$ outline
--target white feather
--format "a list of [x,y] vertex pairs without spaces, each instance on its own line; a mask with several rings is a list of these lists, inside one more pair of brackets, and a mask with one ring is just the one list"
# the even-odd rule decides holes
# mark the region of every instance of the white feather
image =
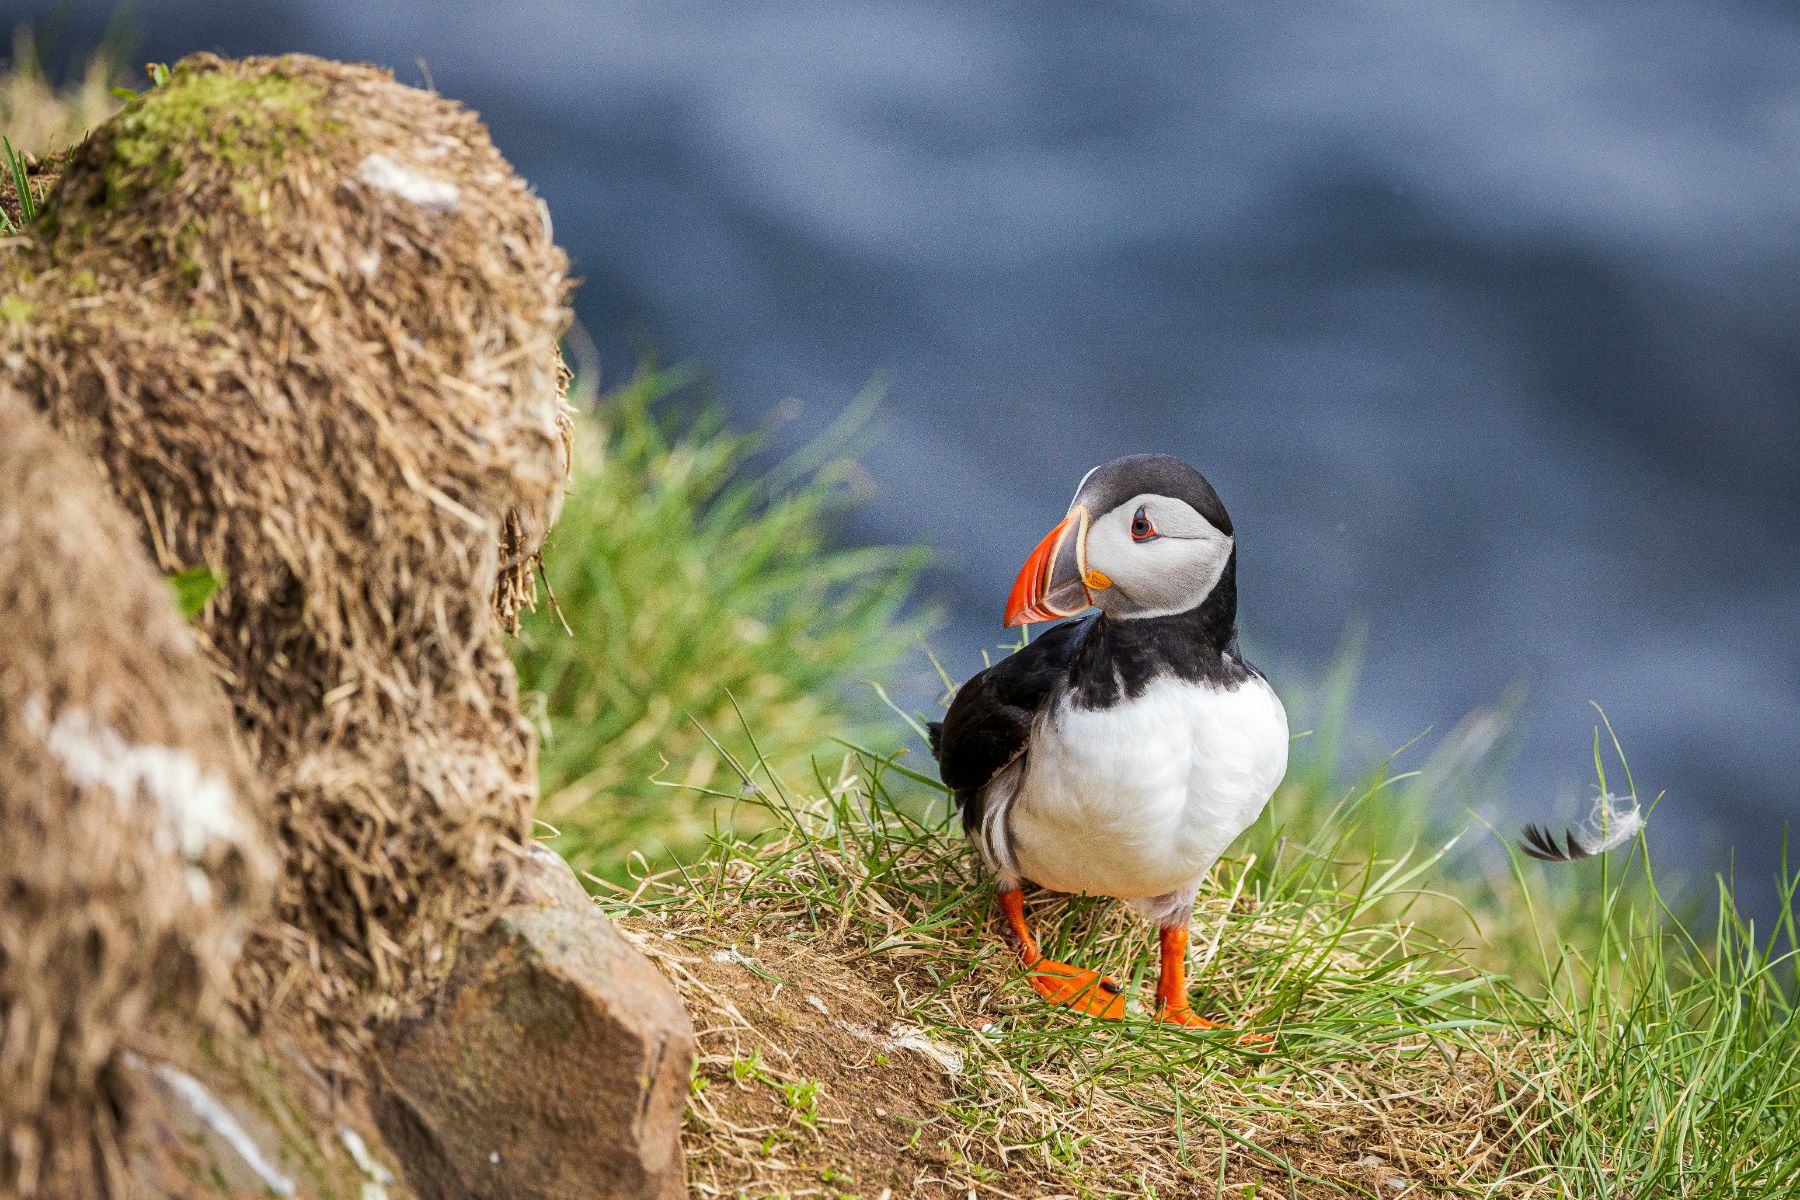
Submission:
[[1635,797],[1618,797],[1605,792],[1596,798],[1590,817],[1582,825],[1571,831],[1571,836],[1579,848],[1587,855],[1594,856],[1622,846],[1642,830],[1644,822]]

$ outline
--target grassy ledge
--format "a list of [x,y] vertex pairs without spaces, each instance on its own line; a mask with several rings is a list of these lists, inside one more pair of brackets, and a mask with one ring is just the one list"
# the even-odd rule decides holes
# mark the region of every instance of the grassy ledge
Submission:
[[678,984],[703,1035],[687,1138],[696,1188],[703,1195],[1284,1196],[1783,1196],[1800,1194],[1796,933],[1791,920],[1759,941],[1721,890],[1715,925],[1689,931],[1660,900],[1643,847],[1575,867],[1583,902],[1548,926],[1537,865],[1513,859],[1507,913],[1461,910],[1462,920],[1528,939],[1504,956],[1536,964],[1506,975],[1484,967],[1481,937],[1457,941],[1431,932],[1409,914],[1444,895],[1444,851],[1362,850],[1373,809],[1386,830],[1425,818],[1418,808],[1396,814],[1397,777],[1384,768],[1344,794],[1331,794],[1303,767],[1206,887],[1194,921],[1195,1007],[1277,1035],[1275,1050],[1259,1054],[1229,1034],[1172,1029],[1146,1019],[1153,941],[1116,903],[1037,893],[1028,908],[1052,956],[1108,969],[1127,980],[1135,1011],[1123,1024],[1102,1023],[1039,1004],[1003,944],[976,861],[947,817],[943,792],[904,757],[849,750],[797,791],[741,733],[739,803],[757,808],[759,833],[717,835],[705,854],[601,900]]

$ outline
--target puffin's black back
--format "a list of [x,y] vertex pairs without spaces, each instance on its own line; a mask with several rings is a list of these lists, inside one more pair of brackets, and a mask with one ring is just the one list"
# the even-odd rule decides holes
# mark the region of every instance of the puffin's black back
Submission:
[[1059,624],[1016,653],[975,675],[959,689],[943,722],[929,725],[932,749],[940,764],[940,778],[953,791],[966,829],[973,830],[981,823],[982,788],[1027,749],[1032,723],[1053,689],[1068,682],[1070,665],[1084,635],[1096,617]]

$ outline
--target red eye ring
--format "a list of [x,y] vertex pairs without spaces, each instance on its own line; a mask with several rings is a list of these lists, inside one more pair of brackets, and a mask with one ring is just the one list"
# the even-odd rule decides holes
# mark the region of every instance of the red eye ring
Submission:
[[1155,539],[1160,535],[1147,514],[1146,506],[1140,506],[1136,511],[1130,524],[1130,533],[1134,542],[1143,542]]

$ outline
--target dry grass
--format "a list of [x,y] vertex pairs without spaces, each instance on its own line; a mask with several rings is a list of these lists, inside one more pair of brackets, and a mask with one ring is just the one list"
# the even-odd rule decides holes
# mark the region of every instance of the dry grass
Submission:
[[[1028,894],[1028,912],[1050,957],[1106,969],[1126,983],[1127,1020],[1105,1023],[1041,1004],[1004,944],[975,858],[949,821],[940,785],[898,756],[852,749],[799,793],[770,770],[752,733],[739,734],[737,807],[755,810],[699,859],[602,899],[684,992],[702,1035],[688,1145],[700,1194],[858,1196],[1580,1197],[1584,1198],[1800,1196],[1800,1007],[1799,874],[1783,877],[1787,917],[1761,933],[1745,923],[1722,886],[1712,929],[1684,927],[1657,889],[1644,843],[1575,866],[1548,867],[1497,854],[1509,871],[1472,873],[1460,830],[1417,852],[1423,830],[1470,786],[1473,741],[1458,734],[1416,774],[1381,765],[1348,790],[1319,766],[1339,753],[1328,696],[1317,738],[1302,738],[1289,780],[1204,889],[1191,930],[1194,1007],[1276,1038],[1263,1054],[1231,1033],[1177,1029],[1149,1021],[1153,939],[1112,901]],[[1596,783],[1610,789],[1602,748],[1624,755],[1596,729]],[[1630,772],[1614,769],[1616,790],[1635,798]]]
[[10,61],[0,67],[0,132],[21,152],[38,158],[69,149],[120,107],[121,99],[112,92],[119,73],[117,59],[104,53],[91,59],[80,78],[58,86],[44,72],[34,37],[28,28],[14,30]]

